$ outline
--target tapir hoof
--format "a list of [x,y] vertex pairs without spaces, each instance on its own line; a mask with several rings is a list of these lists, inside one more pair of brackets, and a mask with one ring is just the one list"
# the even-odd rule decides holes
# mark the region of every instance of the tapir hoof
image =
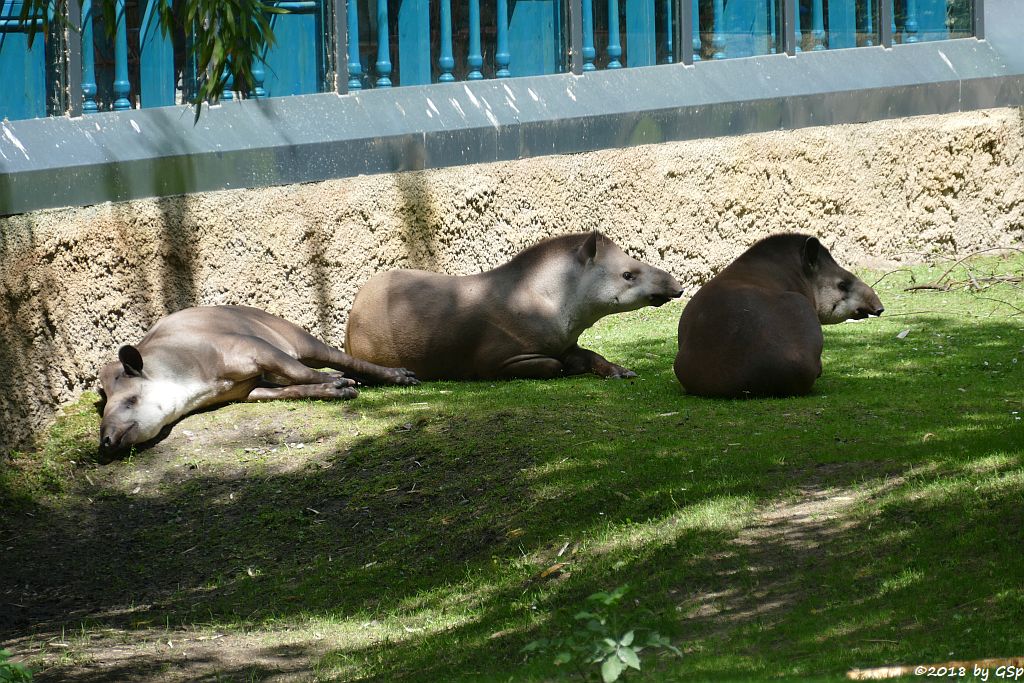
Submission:
[[333,383],[335,387],[353,387],[356,385],[356,381],[346,377],[341,372],[327,372],[322,374],[327,376],[329,382]]
[[359,391],[349,386],[339,386],[335,385],[326,390],[326,394],[323,398],[333,398],[343,400],[350,400],[358,397]]
[[416,378],[415,373],[405,368],[391,368],[387,381],[393,384],[401,386],[411,386],[420,384],[420,381]]
[[601,368],[598,374],[602,377],[608,379],[628,379],[637,377],[638,375],[633,371],[615,364],[609,363],[607,368]]

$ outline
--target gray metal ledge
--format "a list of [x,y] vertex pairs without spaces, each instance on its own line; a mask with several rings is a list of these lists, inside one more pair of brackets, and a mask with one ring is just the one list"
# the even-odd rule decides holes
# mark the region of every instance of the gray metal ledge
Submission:
[[234,188],[280,185],[367,174],[423,169],[726,135],[1024,104],[1024,17],[1015,0],[985,0],[987,40],[965,39],[907,45],[803,53],[597,72],[373,90],[345,95],[327,94],[232,102],[206,109],[195,126],[190,107],[172,107],[0,123],[0,216],[48,208]]

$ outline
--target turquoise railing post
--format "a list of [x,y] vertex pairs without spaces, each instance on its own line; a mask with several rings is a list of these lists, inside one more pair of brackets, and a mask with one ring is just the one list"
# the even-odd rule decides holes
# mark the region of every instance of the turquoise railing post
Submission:
[[693,62],[701,61],[702,39],[701,41],[699,14],[699,0],[692,0],[692,20],[693,24],[692,33]]
[[377,17],[378,51],[377,60],[375,65],[378,76],[375,85],[380,88],[387,88],[393,86],[390,77],[392,69],[390,58],[388,7],[388,0],[377,0]]
[[713,23],[712,44],[713,52],[712,59],[718,60],[726,58],[726,40],[723,32],[724,10],[724,0],[714,0],[713,7]]
[[113,83],[113,92],[116,98],[113,104],[114,110],[126,110],[131,108],[131,103],[128,99],[130,88],[128,73],[128,57],[127,34],[125,10],[126,0],[115,0],[115,79]]
[[359,26],[357,0],[347,0],[346,4],[347,22],[348,60],[348,73],[349,77],[347,85],[349,91],[356,91],[361,90],[362,86],[361,78],[362,74],[362,68],[359,50]]
[[83,114],[94,113],[98,111],[98,106],[96,101],[97,87],[95,72],[95,49],[93,39],[93,32],[94,26],[92,4],[92,0],[83,0],[82,7],[82,25],[81,29],[82,51],[82,70]]
[[917,14],[917,0],[906,0],[906,15],[904,25],[904,43],[915,43],[919,41],[918,32],[919,28]]
[[811,33],[812,37],[812,51],[818,51],[825,50],[825,33],[824,26],[822,0],[812,0],[811,11],[812,9],[812,29]]
[[778,38],[776,25],[777,21],[776,4],[774,0],[769,0],[768,4],[769,8],[769,38],[770,42],[769,51],[770,54],[775,54],[778,52],[777,47]]
[[883,2],[888,1],[891,9],[890,13],[891,19],[891,34],[895,40],[898,35],[896,23],[895,18],[895,0],[882,0]]
[[508,44],[508,21],[507,0],[497,0],[496,4],[497,22],[497,32],[495,57],[496,71],[495,76],[498,78],[506,78],[512,76],[509,67],[511,59]]
[[597,67],[593,64],[596,57],[596,51],[594,43],[593,8],[592,0],[582,0],[582,38],[583,42],[582,49],[583,64],[582,71],[595,71]]
[[483,75],[481,71],[483,63],[481,44],[480,5],[480,0],[469,0],[469,41],[467,59],[467,64],[470,70],[467,76],[467,80],[483,80]]
[[441,0],[440,9],[440,22],[441,40],[439,62],[441,73],[439,77],[439,82],[451,82],[456,79],[452,73],[455,64],[454,60],[452,40],[452,29],[451,0]]
[[608,42],[607,51],[609,59],[607,69],[617,69],[623,67],[620,59],[622,55],[622,51],[620,39],[619,20],[619,7],[618,0],[608,0],[608,21],[609,25],[608,32]]
[[865,4],[865,37],[864,46],[874,46],[874,28],[872,6],[872,1],[868,0]]
[[674,63],[673,37],[673,4],[675,0],[665,0],[666,28],[666,63]]

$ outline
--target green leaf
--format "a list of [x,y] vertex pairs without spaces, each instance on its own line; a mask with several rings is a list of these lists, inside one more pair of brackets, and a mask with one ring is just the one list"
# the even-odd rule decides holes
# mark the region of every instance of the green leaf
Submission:
[[612,683],[617,680],[625,668],[624,663],[617,657],[612,656],[606,659],[602,665],[601,670],[602,679],[604,683]]
[[572,660],[572,655],[568,652],[561,652],[554,658],[554,665],[562,665],[568,663]]
[[623,646],[628,646],[632,644],[634,640],[634,631],[631,630],[624,635],[618,643]]
[[640,661],[638,656],[632,648],[628,647],[622,647],[617,650],[617,655],[625,665],[640,671]]

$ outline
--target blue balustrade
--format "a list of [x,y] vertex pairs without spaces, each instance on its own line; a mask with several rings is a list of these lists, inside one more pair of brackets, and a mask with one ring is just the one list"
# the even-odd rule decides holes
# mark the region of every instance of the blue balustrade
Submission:
[[481,71],[483,63],[481,44],[480,0],[469,0],[469,33],[467,63],[470,70],[467,76],[467,80],[480,80],[484,77]]
[[131,85],[128,76],[128,54],[125,0],[115,0],[114,71],[113,92],[116,99],[113,104],[114,110],[124,110],[132,108],[128,97]]
[[359,27],[358,4],[355,0],[349,0],[346,5],[347,9],[348,67],[349,80],[346,85],[350,91],[359,91],[362,87],[362,68],[359,47]]
[[582,38],[583,42],[582,51],[583,64],[582,71],[593,71],[597,69],[594,63],[596,55],[594,36],[594,31],[593,4],[592,0],[582,0]]
[[[576,46],[565,44],[569,2],[580,2],[581,65],[583,72],[677,62],[676,49],[692,50],[694,63],[701,61],[704,35],[714,60],[780,52],[782,0],[515,0],[497,0],[483,7],[478,0],[387,0],[271,0],[286,13],[269,15],[278,42],[254,64],[252,84],[242,97],[258,98],[324,91],[326,87],[329,48],[325,17],[332,13],[332,2],[346,2],[346,12],[348,42],[341,67],[349,90],[554,73],[566,70],[566,55],[576,52]],[[82,112],[165,106],[189,97],[195,70],[187,61],[180,93],[177,80],[186,57],[159,28],[157,6],[162,0],[135,0],[138,14],[126,14],[127,0],[115,0],[114,26],[104,26],[92,0],[83,0],[81,23]],[[794,0],[798,10],[793,19],[799,49],[825,50],[877,44],[882,2],[890,3],[894,41],[906,43],[965,36],[972,28],[969,4],[952,0]],[[60,59],[48,55],[42,35],[30,51],[19,17],[21,0],[0,0],[0,71],[9,87],[0,90],[0,115],[15,119],[44,115],[56,106],[47,99],[58,91]],[[677,43],[679,2],[691,2],[691,34],[683,47]],[[370,79],[362,58],[375,55]],[[227,100],[240,94],[231,92],[238,84],[230,84],[222,96]]]
[[825,37],[824,22],[822,0],[811,0],[811,16],[812,28],[811,32],[812,42],[812,51],[818,51],[825,50]]
[[452,29],[451,0],[441,0],[440,22],[441,26],[441,53],[439,59],[439,67],[441,71],[439,78],[439,82],[453,82],[455,78],[452,72],[455,64],[453,51],[452,38]]
[[619,5],[618,0],[608,0],[608,41],[607,50],[608,60],[607,69],[614,69],[621,68],[622,64],[620,60],[622,53],[619,30]]
[[378,77],[375,84],[379,88],[391,87],[392,83],[390,77],[392,66],[390,59],[388,9],[388,0],[377,0],[378,54],[375,66]]
[[713,4],[712,15],[713,22],[712,45],[713,51],[712,58],[717,60],[726,58],[726,39],[724,33],[724,0],[714,0]]
[[92,0],[84,0],[82,6],[82,24],[81,37],[83,78],[82,76],[83,114],[98,112],[97,95],[97,85],[95,73],[95,50],[93,37],[94,27],[94,22]]
[[507,0],[496,0],[496,13],[497,41],[495,56],[496,72],[495,74],[497,78],[505,78],[511,76],[509,68],[511,56],[509,52],[508,39],[508,23]]
[[700,4],[699,0],[692,0],[692,39],[693,61],[698,63],[702,59],[701,55],[702,45],[700,26]]

